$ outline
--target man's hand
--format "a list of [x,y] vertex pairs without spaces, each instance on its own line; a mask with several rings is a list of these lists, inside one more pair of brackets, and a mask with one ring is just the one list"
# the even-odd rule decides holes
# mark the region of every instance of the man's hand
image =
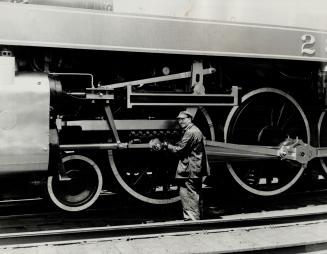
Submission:
[[162,148],[162,144],[158,138],[157,138],[150,140],[149,145],[151,149],[151,150],[156,151],[160,151]]
[[167,150],[168,148],[169,143],[166,141],[162,142],[162,146],[161,144],[163,150]]

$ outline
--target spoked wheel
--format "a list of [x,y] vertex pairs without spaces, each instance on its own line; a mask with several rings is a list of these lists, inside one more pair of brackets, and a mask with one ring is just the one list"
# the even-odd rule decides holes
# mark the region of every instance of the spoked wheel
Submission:
[[67,211],[81,211],[91,206],[97,199],[100,194],[103,184],[103,180],[101,172],[99,168],[91,159],[81,155],[71,155],[63,158],[63,162],[67,179],[60,179],[59,174],[53,176],[49,176],[47,182],[47,187],[49,195],[54,204],[60,208]]
[[[227,119],[225,126],[225,141],[230,143],[256,145],[277,146],[288,137],[294,139],[297,137],[306,143],[310,143],[310,131],[307,119],[303,111],[297,102],[289,95],[279,90],[271,88],[262,88],[250,92],[243,97],[240,106],[234,107],[231,111]],[[247,191],[262,196],[269,196],[279,194],[290,188],[299,178],[304,171],[304,167],[298,163],[278,160],[255,160],[257,161],[238,162],[228,163],[227,166],[230,173],[237,183]]]
[[[177,158],[167,151],[153,152],[148,149],[135,149],[133,150],[117,150],[109,151],[109,161],[114,174],[119,183],[129,194],[142,201],[153,204],[169,204],[179,201],[178,188],[175,179],[175,174],[177,166]],[[202,131],[205,136],[210,139],[215,139],[214,129],[211,120],[209,116],[204,108],[199,108],[194,118],[194,122]]]
[[[327,120],[326,111],[325,111],[321,113],[318,124],[318,137],[319,147],[327,147],[327,132],[326,134],[327,128]],[[320,158],[320,162],[325,173],[327,174],[327,158]]]

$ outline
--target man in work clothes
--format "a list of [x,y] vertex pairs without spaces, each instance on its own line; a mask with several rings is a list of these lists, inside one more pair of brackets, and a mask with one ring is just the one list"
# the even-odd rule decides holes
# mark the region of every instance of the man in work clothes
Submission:
[[177,117],[178,122],[183,131],[182,139],[175,145],[163,143],[161,149],[166,149],[177,155],[179,159],[178,165],[176,173],[176,177],[179,183],[179,192],[181,199],[183,210],[183,214],[184,220],[199,220],[201,217],[201,202],[202,176],[208,175],[209,169],[207,162],[204,145],[204,138],[202,133],[192,122],[192,115],[187,111],[181,111]]

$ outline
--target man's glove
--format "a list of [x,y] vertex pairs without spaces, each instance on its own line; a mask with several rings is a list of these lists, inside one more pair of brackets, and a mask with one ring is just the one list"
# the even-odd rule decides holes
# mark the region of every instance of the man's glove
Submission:
[[157,138],[150,140],[149,145],[151,149],[151,150],[156,151],[160,151],[162,148],[162,144],[158,138]]

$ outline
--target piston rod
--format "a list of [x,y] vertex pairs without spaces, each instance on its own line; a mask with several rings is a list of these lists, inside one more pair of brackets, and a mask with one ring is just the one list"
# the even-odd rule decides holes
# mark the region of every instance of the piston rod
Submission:
[[66,144],[60,145],[60,149],[65,151],[74,150],[106,150],[125,149],[137,149],[135,148],[142,149],[150,149],[150,147],[148,143],[135,144],[125,143],[95,143],[91,144]]

